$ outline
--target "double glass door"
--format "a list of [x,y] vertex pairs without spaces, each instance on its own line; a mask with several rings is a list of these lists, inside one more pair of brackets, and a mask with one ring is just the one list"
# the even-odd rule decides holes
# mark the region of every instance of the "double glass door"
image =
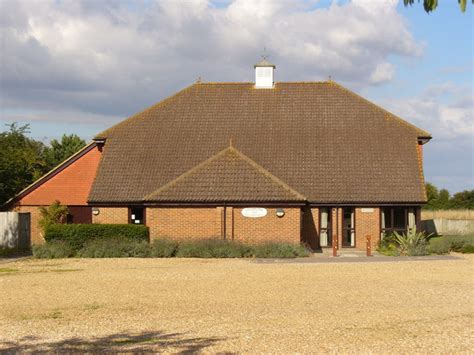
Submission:
[[343,208],[342,232],[342,247],[355,247],[355,208]]

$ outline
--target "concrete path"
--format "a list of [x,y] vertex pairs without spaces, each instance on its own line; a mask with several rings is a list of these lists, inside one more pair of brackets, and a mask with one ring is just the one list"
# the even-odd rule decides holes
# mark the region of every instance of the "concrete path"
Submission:
[[364,257],[358,256],[355,257],[351,256],[343,255],[338,257],[326,256],[312,256],[305,258],[283,259],[275,259],[271,258],[265,259],[255,259],[253,262],[261,264],[270,264],[274,263],[303,264],[326,263],[363,263],[392,262],[415,261],[426,261],[449,260],[462,260],[463,258],[458,256],[448,255],[411,256],[404,256],[394,257],[377,255],[372,257],[362,256]]

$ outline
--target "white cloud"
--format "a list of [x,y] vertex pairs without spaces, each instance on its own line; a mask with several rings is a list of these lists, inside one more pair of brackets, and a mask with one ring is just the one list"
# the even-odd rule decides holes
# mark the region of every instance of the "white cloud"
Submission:
[[458,86],[450,82],[439,85],[436,85],[426,88],[419,96],[410,98],[391,99],[381,100],[380,103],[389,110],[428,131],[437,139],[450,139],[454,138],[474,140],[474,95],[470,88]]
[[305,1],[271,1],[235,0],[226,7],[218,7],[205,0],[173,0],[146,2],[28,0],[1,2],[0,19],[2,58],[0,62],[2,120],[10,120],[8,112],[21,109],[32,110],[71,112],[77,111],[80,115],[65,116],[60,119],[74,121],[88,113],[96,117],[111,116],[126,116],[193,82],[199,76],[208,81],[247,81],[253,79],[252,66],[265,45],[277,67],[277,80],[324,80],[331,74],[337,81],[361,88],[391,80],[395,71],[387,58],[393,55],[410,57],[420,55],[423,47],[411,35],[404,20],[396,11],[397,1],[389,1],[382,6],[370,1],[355,0],[351,3],[339,4],[335,2],[328,8],[313,8]]

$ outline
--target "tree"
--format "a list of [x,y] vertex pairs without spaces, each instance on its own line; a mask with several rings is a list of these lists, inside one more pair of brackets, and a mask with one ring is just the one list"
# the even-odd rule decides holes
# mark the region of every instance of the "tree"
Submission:
[[[424,10],[428,13],[433,11],[437,8],[438,4],[438,0],[423,0],[423,4]],[[462,12],[465,12],[468,0],[458,0],[459,5]],[[411,6],[416,1],[414,0],[404,0],[404,5],[406,6],[410,5]],[[474,0],[472,0],[473,5],[474,4]],[[420,0],[417,1],[420,2]]]
[[52,168],[56,166],[74,154],[86,145],[86,142],[76,135],[75,134],[67,135],[64,134],[61,139],[61,141],[54,139],[51,142],[51,147],[48,147],[45,151],[45,158],[49,167]]
[[69,212],[68,207],[60,204],[60,202],[56,200],[50,206],[46,207],[40,207],[39,210],[42,218],[39,220],[39,224],[45,233],[48,226],[52,224],[61,224],[66,223]]
[[432,210],[437,209],[438,206],[439,194],[437,187],[430,183],[426,183],[426,187],[427,201],[426,205],[424,207],[425,209]]
[[454,194],[453,198],[451,199],[453,207],[453,208],[460,209],[474,209],[474,190],[464,190],[464,191]]
[[7,124],[10,130],[0,133],[0,205],[5,202],[42,175],[47,171],[48,166],[44,158],[45,147],[43,143],[29,138],[25,134],[29,132],[29,125],[18,126],[18,123]]
[[450,199],[450,195],[449,191],[445,189],[441,189],[439,192],[439,196],[437,205],[438,209],[450,209],[452,204],[451,203]]

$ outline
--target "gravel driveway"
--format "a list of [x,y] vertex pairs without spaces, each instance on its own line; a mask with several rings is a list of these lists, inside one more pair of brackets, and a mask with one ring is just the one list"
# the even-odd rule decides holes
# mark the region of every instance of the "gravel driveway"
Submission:
[[264,264],[243,260],[155,259],[73,259],[44,261],[29,259],[0,265],[0,349],[13,352],[47,350],[84,351],[118,350],[122,351],[205,352],[371,352],[375,353],[432,352],[470,352],[474,347],[473,321],[474,317],[474,256],[468,255],[455,260],[414,261],[374,263],[270,263]]

